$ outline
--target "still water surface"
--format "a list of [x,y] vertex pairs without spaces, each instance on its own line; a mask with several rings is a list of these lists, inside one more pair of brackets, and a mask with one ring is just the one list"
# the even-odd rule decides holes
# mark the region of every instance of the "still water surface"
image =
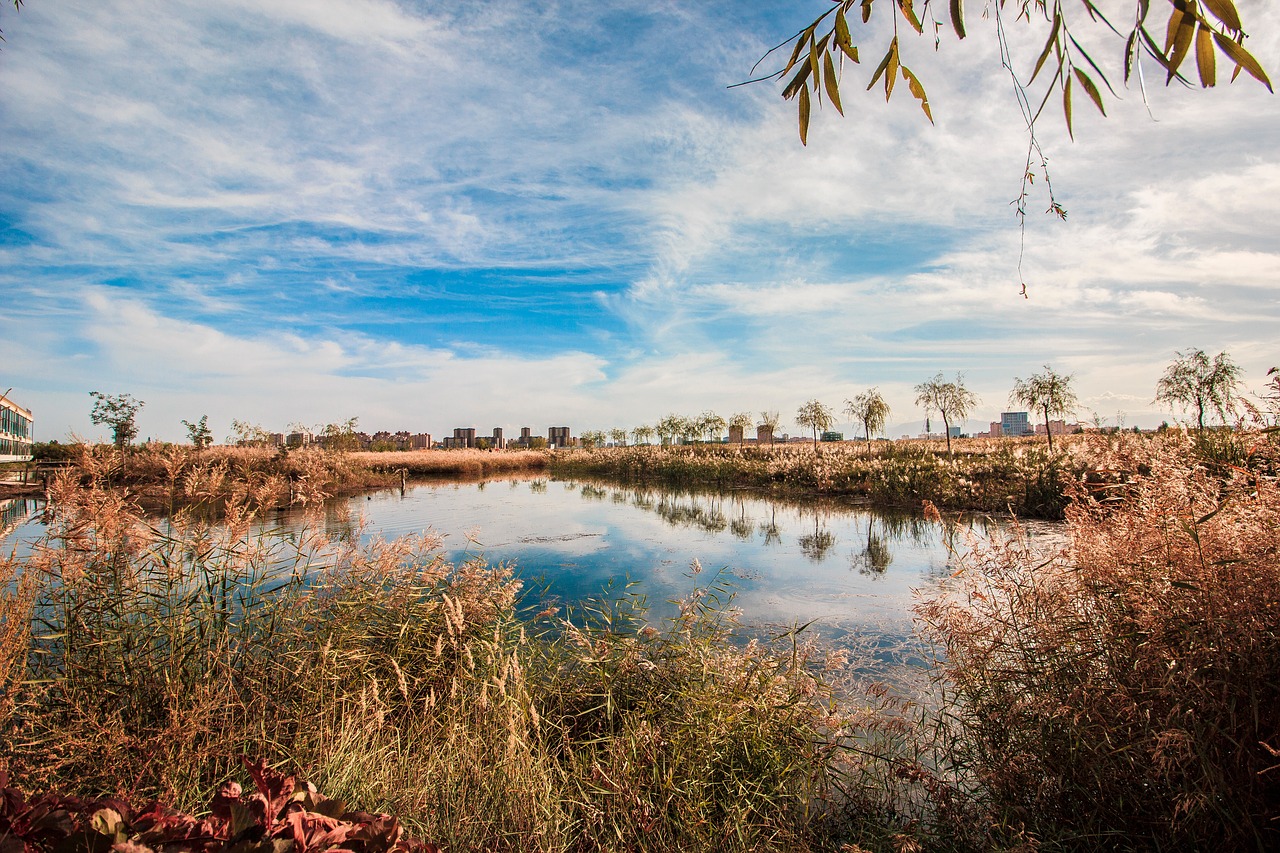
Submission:
[[[749,492],[711,493],[517,476],[497,480],[411,484],[404,492],[393,490],[336,500],[327,509],[325,525],[332,534],[392,537],[432,531],[443,536],[446,553],[455,563],[471,558],[514,564],[529,596],[570,604],[601,596],[616,597],[627,585],[646,598],[652,620],[674,614],[673,600],[688,596],[697,586],[728,585],[745,626],[765,632],[813,622],[813,631],[830,638],[858,633],[900,638],[910,633],[913,591],[927,589],[949,574],[955,555],[968,549],[972,534],[982,537],[990,520],[980,518],[946,526],[909,515],[832,501],[787,502]],[[43,532],[36,501],[5,507],[4,548],[22,550]],[[308,522],[303,512],[275,511],[266,521],[267,528],[295,532]]]
[[[982,533],[980,521],[949,528],[908,515],[890,515],[862,506],[831,502],[787,503],[744,492],[716,494],[515,476],[499,480],[411,485],[402,495],[398,489],[346,500],[325,522],[333,533],[348,533],[363,526],[363,535],[391,537],[430,530],[443,535],[446,552],[454,562],[473,557],[513,563],[527,587],[566,603],[617,593],[628,582],[647,598],[652,618],[672,614],[671,601],[716,581],[728,581],[745,624],[759,628],[811,623],[826,637],[865,631],[900,635],[909,632],[912,590],[932,585],[948,573],[953,549],[965,550],[968,530]],[[303,524],[300,513],[280,513],[271,522],[286,528]]]

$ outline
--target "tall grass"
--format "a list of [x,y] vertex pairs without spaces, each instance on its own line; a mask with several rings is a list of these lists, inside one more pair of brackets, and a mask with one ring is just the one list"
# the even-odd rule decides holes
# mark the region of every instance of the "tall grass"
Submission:
[[254,519],[272,493],[249,485],[209,487],[227,513],[213,526],[193,508],[158,524],[115,486],[109,459],[54,484],[48,538],[21,564],[10,559],[0,611],[2,769],[24,788],[159,796],[192,810],[250,754],[295,768],[329,794],[361,808],[400,816],[415,835],[458,850],[1269,850],[1280,844],[1280,505],[1275,444],[1255,435],[1244,467],[1212,461],[1194,438],[1173,437],[1101,439],[1086,449],[1092,474],[1069,487],[1066,545],[1042,554],[1016,536],[973,549],[944,587],[923,597],[918,612],[934,649],[932,693],[917,699],[848,680],[875,667],[839,660],[794,631],[768,642],[735,643],[725,585],[691,570],[691,591],[671,623],[647,625],[642,603],[625,596],[567,611],[518,612],[520,584],[511,567],[446,563],[430,536],[389,541],[257,534]]
[[223,501],[225,519],[211,526],[195,511],[180,511],[169,523],[154,522],[91,461],[81,478],[67,475],[51,488],[49,535],[20,570],[31,592],[5,598],[4,658],[13,661],[12,700],[5,708],[3,761],[15,783],[27,789],[160,796],[182,808],[199,809],[207,792],[237,772],[245,753],[297,768],[328,794],[366,809],[400,815],[414,834],[456,849],[584,850],[597,849],[695,850],[820,849],[856,825],[871,837],[887,837],[895,824],[871,797],[837,785],[859,766],[840,753],[857,719],[834,708],[818,651],[793,637],[742,646],[727,639],[734,625],[717,582],[695,588],[672,623],[650,627],[629,598],[574,611],[516,612],[520,584],[510,567],[446,563],[432,538],[330,541],[315,531],[289,538],[254,533],[257,504],[251,489]]
[[937,442],[882,442],[873,445],[874,453],[852,443],[761,446],[717,445],[620,447],[555,454],[551,460],[552,472],[561,475],[607,476],[627,480],[765,489],[792,494],[841,495],[865,498],[880,506],[907,506],[918,509],[924,500],[944,509],[1013,513],[1023,517],[1062,518],[1067,484],[1081,477],[1089,467],[1088,446],[1083,440],[1063,441],[1063,449],[1051,454],[1043,444],[1030,440],[970,440],[957,442],[955,454],[947,455]]
[[486,451],[467,449],[456,449],[445,451],[416,451],[360,452],[348,454],[352,463],[378,472],[397,472],[403,470],[411,477],[452,476],[490,476],[516,472],[545,470],[551,455],[549,451],[527,450]]
[[950,597],[934,598],[920,609],[929,633],[941,650],[941,745],[956,788],[963,792],[966,834],[985,826],[976,846],[1034,838],[1047,849],[1266,850],[1280,845],[1280,496],[1274,479],[1239,469],[1203,465],[1196,441],[1180,439],[1161,447],[1142,441],[1112,448],[1111,465],[1132,473],[1122,488],[1091,496],[1080,493],[1067,512],[1072,541],[1061,553],[1040,555],[1014,540],[992,547],[958,575]]

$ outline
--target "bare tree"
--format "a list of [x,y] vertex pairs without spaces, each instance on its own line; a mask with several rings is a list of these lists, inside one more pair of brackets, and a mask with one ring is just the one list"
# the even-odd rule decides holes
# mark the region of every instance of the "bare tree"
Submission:
[[1240,384],[1241,370],[1224,351],[1210,359],[1203,350],[1194,349],[1183,352],[1175,352],[1176,358],[1167,368],[1157,384],[1155,402],[1163,402],[1175,407],[1196,410],[1198,430],[1204,432],[1206,410],[1213,409],[1224,423],[1229,412],[1233,411]]
[[948,455],[952,452],[951,444],[950,423],[952,419],[962,421],[979,403],[977,396],[968,390],[963,383],[963,375],[958,373],[954,381],[950,382],[945,380],[943,373],[939,372],[933,379],[914,387],[917,394],[916,403],[924,409],[927,416],[930,411],[938,411],[943,418]]
[[851,400],[846,400],[845,412],[853,422],[861,424],[864,428],[869,458],[871,454],[871,443],[873,434],[883,431],[891,409],[876,387],[867,391],[857,395]]
[[1050,452],[1052,450],[1052,431],[1050,427],[1051,416],[1056,415],[1062,417],[1073,414],[1078,406],[1078,400],[1071,386],[1073,376],[1057,374],[1049,365],[1045,365],[1042,373],[1032,375],[1028,380],[1015,377],[1014,387],[1010,395],[1010,403],[1021,404],[1043,413]]
[[834,422],[834,415],[830,408],[816,400],[810,400],[799,408],[796,417],[797,425],[812,428],[814,444],[817,445],[819,432],[824,432],[830,429]]
[[760,414],[760,421],[757,426],[761,428],[767,428],[770,436],[770,444],[772,445],[774,440],[774,436],[781,423],[779,411],[762,411]]

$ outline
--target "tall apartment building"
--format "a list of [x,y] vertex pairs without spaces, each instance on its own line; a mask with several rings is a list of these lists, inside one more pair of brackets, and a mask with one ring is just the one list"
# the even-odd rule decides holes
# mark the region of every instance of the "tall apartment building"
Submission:
[[476,429],[474,428],[455,428],[453,439],[452,446],[463,448],[474,448],[476,445]]
[[548,433],[548,442],[552,447],[559,448],[564,448],[570,446],[571,439],[570,428],[566,427],[550,427]]
[[495,427],[491,438],[490,439],[490,447],[497,449],[502,449],[506,447],[506,442],[504,438],[504,433],[502,427]]
[[1020,412],[1005,412],[1001,414],[1001,435],[1016,437],[1034,435],[1034,431],[1031,426],[1028,411]]
[[33,419],[32,412],[21,407],[4,397],[0,397],[0,462],[23,462],[32,460]]

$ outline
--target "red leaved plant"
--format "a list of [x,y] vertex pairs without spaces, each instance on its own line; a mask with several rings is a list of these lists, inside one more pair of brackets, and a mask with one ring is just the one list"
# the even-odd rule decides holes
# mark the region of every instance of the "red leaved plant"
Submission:
[[198,853],[406,853],[440,853],[437,846],[404,837],[399,821],[389,815],[347,811],[340,801],[323,797],[309,783],[246,758],[242,758],[257,791],[245,794],[238,782],[225,782],[211,800],[209,817],[200,818],[166,807],[156,800],[135,811],[122,797],[91,799],[42,793],[29,799],[8,784],[8,775],[0,770],[0,853],[33,853],[47,851],[118,851],[122,853],[164,853],[171,850]]

